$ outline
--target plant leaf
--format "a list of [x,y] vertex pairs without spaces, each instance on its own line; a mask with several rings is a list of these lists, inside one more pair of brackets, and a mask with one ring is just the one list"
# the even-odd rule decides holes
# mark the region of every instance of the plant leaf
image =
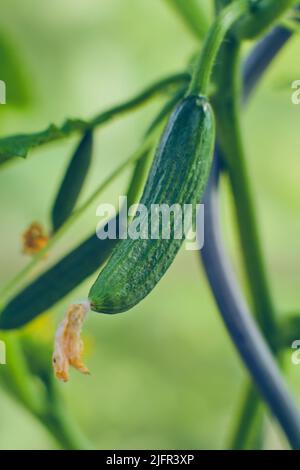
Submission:
[[88,127],[88,123],[80,120],[67,120],[60,128],[52,124],[45,130],[40,132],[29,134],[22,134],[5,137],[0,140],[0,164],[12,157],[19,157],[26,158],[29,151],[33,148],[68,136],[75,131],[85,131]]
[[104,124],[110,121],[116,117],[133,110],[146,103],[155,96],[170,89],[170,87],[180,83],[187,83],[190,79],[189,73],[179,73],[165,78],[151,85],[134,97],[123,103],[115,106],[103,112],[96,116],[90,121],[86,121],[79,119],[68,119],[61,127],[51,124],[48,128],[41,132],[25,134],[19,134],[6,137],[0,139],[0,165],[13,157],[19,157],[26,158],[29,151],[35,147],[70,136],[73,132],[84,132],[88,129],[91,129]]
[[91,163],[93,146],[93,133],[89,129],[84,135],[74,153],[68,166],[52,208],[52,223],[54,232],[58,230],[68,218],[72,212],[78,199],[87,175]]

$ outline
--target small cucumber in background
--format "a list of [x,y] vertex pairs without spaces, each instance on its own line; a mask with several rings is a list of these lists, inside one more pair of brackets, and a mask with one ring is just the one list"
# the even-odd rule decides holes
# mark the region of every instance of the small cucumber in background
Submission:
[[[200,202],[208,179],[215,139],[215,124],[213,112],[207,98],[196,95],[189,95],[178,104],[169,121],[160,141],[144,190],[140,203],[144,205],[150,214],[152,204],[165,204],[169,205],[178,204],[183,208],[184,204],[191,204],[195,205]],[[103,313],[114,314],[125,311],[133,307],[151,292],[172,263],[183,241],[174,237],[174,226],[169,239],[150,239],[133,239],[129,237],[118,244],[90,291],[89,298],[92,310]],[[135,217],[131,223],[135,223]]]
[[61,227],[71,214],[74,209],[86,179],[92,158],[93,148],[93,133],[91,130],[87,130],[80,141],[68,166],[52,208],[52,218],[53,232],[55,232]]

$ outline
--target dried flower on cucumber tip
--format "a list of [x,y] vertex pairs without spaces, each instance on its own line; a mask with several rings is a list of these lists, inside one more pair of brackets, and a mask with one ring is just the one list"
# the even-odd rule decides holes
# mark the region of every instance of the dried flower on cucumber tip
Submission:
[[54,371],[56,378],[64,382],[69,381],[69,368],[71,366],[84,374],[89,374],[89,371],[82,361],[83,347],[83,342],[81,338],[81,329],[87,314],[90,309],[90,305],[88,301],[83,301],[76,304],[71,304],[68,309],[63,320],[59,325],[55,334],[54,349],[52,360]]

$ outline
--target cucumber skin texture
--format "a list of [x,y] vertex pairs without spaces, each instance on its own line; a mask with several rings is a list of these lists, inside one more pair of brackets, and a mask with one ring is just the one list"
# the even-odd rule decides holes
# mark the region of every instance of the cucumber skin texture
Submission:
[[[140,203],[145,205],[150,213],[151,204],[195,204],[200,203],[209,176],[215,139],[215,123],[213,111],[206,98],[192,95],[184,99],[178,104],[170,118],[156,152]],[[114,250],[105,267],[100,273],[89,294],[91,309],[99,313],[114,314],[123,312],[133,307],[151,292],[172,263],[183,241],[175,239],[171,235],[170,239],[147,240],[141,239],[133,240],[129,238],[121,241]]]

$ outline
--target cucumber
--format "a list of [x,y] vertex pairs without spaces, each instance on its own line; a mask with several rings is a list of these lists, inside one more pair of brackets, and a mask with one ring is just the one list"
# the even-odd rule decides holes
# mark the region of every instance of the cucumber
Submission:
[[[185,203],[195,205],[200,202],[208,179],[215,139],[215,122],[212,109],[207,99],[201,96],[192,95],[183,99],[177,106],[171,116],[160,141],[144,190],[140,203],[148,209],[148,219],[153,204],[179,204],[182,208]],[[168,240],[161,237],[157,239],[128,238],[120,242],[113,251],[111,256],[89,292],[89,299],[92,310],[101,313],[114,314],[126,311],[134,306],[150,293],[165,273],[173,261],[183,241],[174,237],[175,224],[172,223],[171,236]],[[136,223],[137,214],[132,220],[131,224]]]
[[[8,303],[0,313],[0,329],[15,329],[24,325],[52,307],[98,269],[108,259],[119,240],[109,239],[99,240],[96,234],[92,234],[89,238],[84,241],[46,271],[34,280],[13,298]],[[137,201],[146,178],[144,174],[149,167],[149,160],[153,158],[152,152],[148,155],[144,155],[136,164],[127,192],[127,201],[129,205]],[[146,136],[151,134],[166,118],[186,93],[186,87],[182,87],[164,105],[147,130]],[[115,223],[118,234],[120,219],[118,214],[110,223]]]
[[53,234],[61,227],[71,214],[74,209],[86,179],[91,164],[93,149],[93,132],[88,129],[80,141],[70,161],[54,202],[51,214],[53,230]]

